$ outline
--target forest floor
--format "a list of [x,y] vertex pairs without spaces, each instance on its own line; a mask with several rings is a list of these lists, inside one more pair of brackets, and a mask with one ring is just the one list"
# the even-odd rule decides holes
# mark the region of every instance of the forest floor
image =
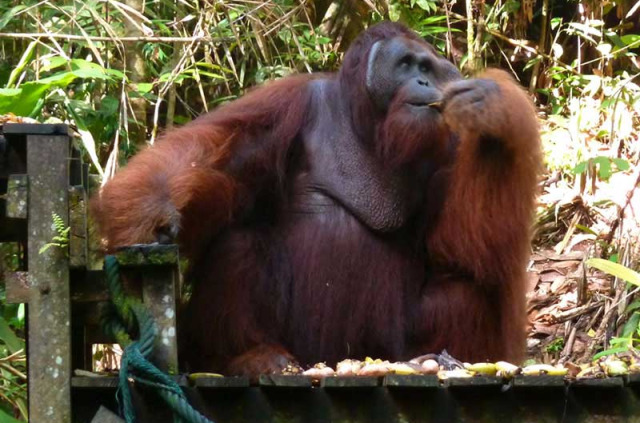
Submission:
[[[640,256],[640,193],[636,193],[640,175],[640,170],[632,165],[628,172],[616,172],[606,181],[585,175],[582,182],[566,182],[559,176],[560,172],[547,175],[541,184],[536,232],[528,272],[528,314],[529,318],[528,357],[538,362],[557,363],[590,361],[591,357],[603,348],[610,348],[610,340],[619,334],[624,325],[634,325],[633,334],[640,328],[640,315],[633,312],[638,306],[632,303],[640,289],[586,265],[585,261],[592,257],[615,258],[619,264],[635,266]],[[605,156],[613,152],[600,152]]]

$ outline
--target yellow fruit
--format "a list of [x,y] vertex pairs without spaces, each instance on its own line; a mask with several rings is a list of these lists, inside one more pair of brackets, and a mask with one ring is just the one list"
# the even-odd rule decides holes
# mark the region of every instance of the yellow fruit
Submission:
[[495,363],[476,363],[472,364],[468,363],[464,363],[465,369],[473,372],[485,375],[490,375],[492,376],[496,374],[497,368]]

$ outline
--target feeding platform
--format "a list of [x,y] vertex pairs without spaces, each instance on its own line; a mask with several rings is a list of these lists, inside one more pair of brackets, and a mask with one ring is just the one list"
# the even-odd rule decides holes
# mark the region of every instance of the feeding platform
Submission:
[[[253,385],[245,378],[202,377],[190,383],[185,377],[179,381],[191,402],[198,410],[217,423],[255,422],[260,423],[317,423],[338,422],[342,423],[479,422],[640,422],[640,380],[635,377],[617,377],[570,382],[559,376],[522,376],[507,380],[495,377],[475,377],[439,381],[435,375],[390,375],[382,377],[327,377],[317,382],[305,376],[264,375]],[[79,418],[90,419],[101,404],[116,410],[114,398],[117,381],[115,377],[95,378],[76,378],[72,380],[74,396],[81,402],[73,407]],[[136,401],[142,422],[170,421],[170,411],[160,406],[155,393],[143,387],[136,387]]]

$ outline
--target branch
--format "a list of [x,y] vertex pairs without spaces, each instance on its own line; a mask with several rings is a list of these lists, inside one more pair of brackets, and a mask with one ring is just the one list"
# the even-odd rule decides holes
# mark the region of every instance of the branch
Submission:
[[163,43],[168,42],[181,43],[204,42],[216,42],[233,41],[231,37],[192,36],[190,37],[165,37],[145,36],[123,37],[91,36],[76,35],[72,34],[46,33],[0,33],[0,38],[19,39],[35,39],[42,38],[55,40],[60,39],[68,41],[83,41],[128,42],[140,42]]

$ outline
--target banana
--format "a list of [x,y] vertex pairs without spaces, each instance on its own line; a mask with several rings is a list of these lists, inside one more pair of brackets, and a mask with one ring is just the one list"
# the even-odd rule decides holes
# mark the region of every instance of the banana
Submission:
[[220,378],[224,377],[223,375],[215,373],[199,372],[195,372],[197,373],[193,373],[189,374],[189,378],[191,381],[195,381],[196,379],[205,378],[210,378],[214,377],[216,378]]
[[554,366],[547,364],[534,364],[522,368],[522,374],[527,376],[536,375],[543,375],[564,376],[568,374],[568,369],[561,367]]
[[522,370],[520,367],[504,361],[500,361],[495,363],[497,371],[496,375],[500,377],[509,378],[519,374]]
[[464,368],[472,372],[484,375],[488,375],[491,376],[496,375],[498,369],[497,368],[496,363],[474,363],[472,364],[468,363],[464,363]]
[[389,370],[396,374],[401,375],[412,375],[421,374],[422,370],[421,366],[412,363],[402,362],[395,363],[391,363],[389,366]]
[[465,369],[456,369],[452,370],[444,370],[440,371],[437,373],[438,377],[440,380],[444,380],[450,378],[469,378],[473,377],[473,373]]

